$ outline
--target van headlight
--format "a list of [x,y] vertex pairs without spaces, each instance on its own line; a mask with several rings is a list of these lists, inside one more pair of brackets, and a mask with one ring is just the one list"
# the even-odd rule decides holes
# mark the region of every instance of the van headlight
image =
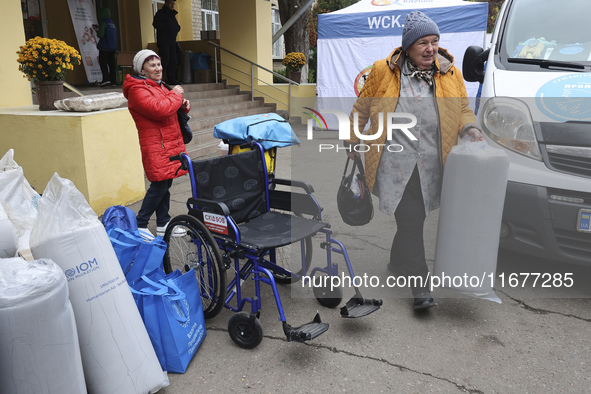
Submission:
[[484,104],[482,110],[482,123],[483,130],[489,138],[508,149],[534,159],[541,160],[541,156],[535,135],[532,117],[528,107],[525,103],[517,99],[504,97],[502,98],[490,98]]

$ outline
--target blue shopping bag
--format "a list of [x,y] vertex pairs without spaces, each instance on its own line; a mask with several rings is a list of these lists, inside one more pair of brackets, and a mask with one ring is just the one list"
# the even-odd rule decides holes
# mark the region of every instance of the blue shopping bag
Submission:
[[136,215],[134,211],[129,208],[120,205],[116,205],[110,207],[106,209],[102,217],[102,224],[106,227],[111,224],[114,224],[118,227],[125,230],[130,230],[134,231],[138,229]]
[[193,269],[183,275],[178,270],[163,277],[163,271],[157,269],[142,276],[130,284],[140,312],[156,353],[163,369],[169,372],[184,373],[206,334],[203,312],[198,284]]
[[151,271],[157,268],[163,269],[163,260],[167,245],[161,236],[153,238],[149,238],[142,236],[140,232],[136,230],[135,231],[122,229],[113,224],[109,224],[106,229],[120,264],[125,274],[128,281],[134,280]]

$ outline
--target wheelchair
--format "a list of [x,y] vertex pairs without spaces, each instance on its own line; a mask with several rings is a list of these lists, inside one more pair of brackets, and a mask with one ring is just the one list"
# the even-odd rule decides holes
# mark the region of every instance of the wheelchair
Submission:
[[[176,216],[170,221],[164,236],[168,246],[164,259],[164,270],[169,273],[177,269],[184,272],[194,269],[200,288],[205,319],[215,317],[223,307],[235,312],[228,322],[228,331],[231,338],[238,346],[248,349],[258,346],[262,340],[263,333],[260,321],[262,285],[270,285],[287,341],[304,342],[315,338],[327,331],[330,325],[321,321],[319,313],[308,323],[294,327],[287,323],[277,285],[294,283],[300,280],[308,281],[316,275],[338,276],[338,265],[332,262],[331,251],[342,255],[352,279],[354,274],[344,245],[331,237],[330,225],[321,220],[322,209],[314,197],[312,186],[306,182],[268,177],[264,149],[256,142],[252,142],[249,149],[235,154],[194,161],[185,154],[171,157],[171,161],[179,160],[190,176],[192,195],[187,202],[188,214]],[[382,300],[364,299],[355,287],[355,296],[340,309],[341,317],[354,318],[365,316],[379,309],[382,304]],[[325,307],[336,308],[342,301],[341,287],[330,288],[326,279],[323,286],[313,286],[313,293],[318,302]],[[320,247],[326,250],[327,266],[313,268],[308,274],[312,260],[312,240],[317,235],[322,241]],[[298,256],[301,261],[294,263],[291,254]],[[226,272],[231,273],[227,283]]]

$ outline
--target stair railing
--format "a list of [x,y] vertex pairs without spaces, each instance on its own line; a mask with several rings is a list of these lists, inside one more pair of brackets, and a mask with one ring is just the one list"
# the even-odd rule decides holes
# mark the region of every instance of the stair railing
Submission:
[[[238,80],[221,72],[221,67],[222,65],[239,73],[250,77],[250,84],[251,100],[254,100],[256,92],[268,97],[274,101],[282,104],[287,107],[287,116],[289,121],[291,117],[291,108],[292,96],[291,91],[292,85],[298,86],[300,84],[275,72],[264,67],[220,46],[214,42],[208,41],[209,44],[215,46],[214,55],[214,64],[215,80],[217,84],[223,78],[235,81],[241,84],[246,85],[243,81]],[[256,77],[254,72],[255,67],[266,72],[270,73],[274,76],[288,83],[287,104],[276,97],[265,93],[255,88],[255,80],[269,86],[284,95],[285,92],[272,84],[270,84]],[[241,70],[228,65],[221,62],[221,51],[223,51],[242,60],[250,65],[250,74]],[[220,66],[218,71],[218,65]]]

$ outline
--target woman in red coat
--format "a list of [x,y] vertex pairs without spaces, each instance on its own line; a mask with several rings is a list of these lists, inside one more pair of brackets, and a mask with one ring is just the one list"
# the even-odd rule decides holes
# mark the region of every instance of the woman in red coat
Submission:
[[156,212],[157,233],[162,236],[170,219],[169,211],[170,201],[170,189],[173,178],[184,175],[186,171],[178,170],[179,166],[178,162],[170,162],[169,157],[186,151],[178,121],[177,112],[179,108],[188,113],[190,109],[189,100],[183,98],[184,89],[180,86],[175,86],[169,91],[162,83],[162,67],[158,55],[153,51],[145,49],[138,52],[134,58],[133,67],[138,76],[127,75],[123,84],[123,92],[128,101],[128,108],[136,124],[138,132],[144,170],[147,177],[151,183],[137,216],[138,230],[151,234],[147,228],[150,217]]

